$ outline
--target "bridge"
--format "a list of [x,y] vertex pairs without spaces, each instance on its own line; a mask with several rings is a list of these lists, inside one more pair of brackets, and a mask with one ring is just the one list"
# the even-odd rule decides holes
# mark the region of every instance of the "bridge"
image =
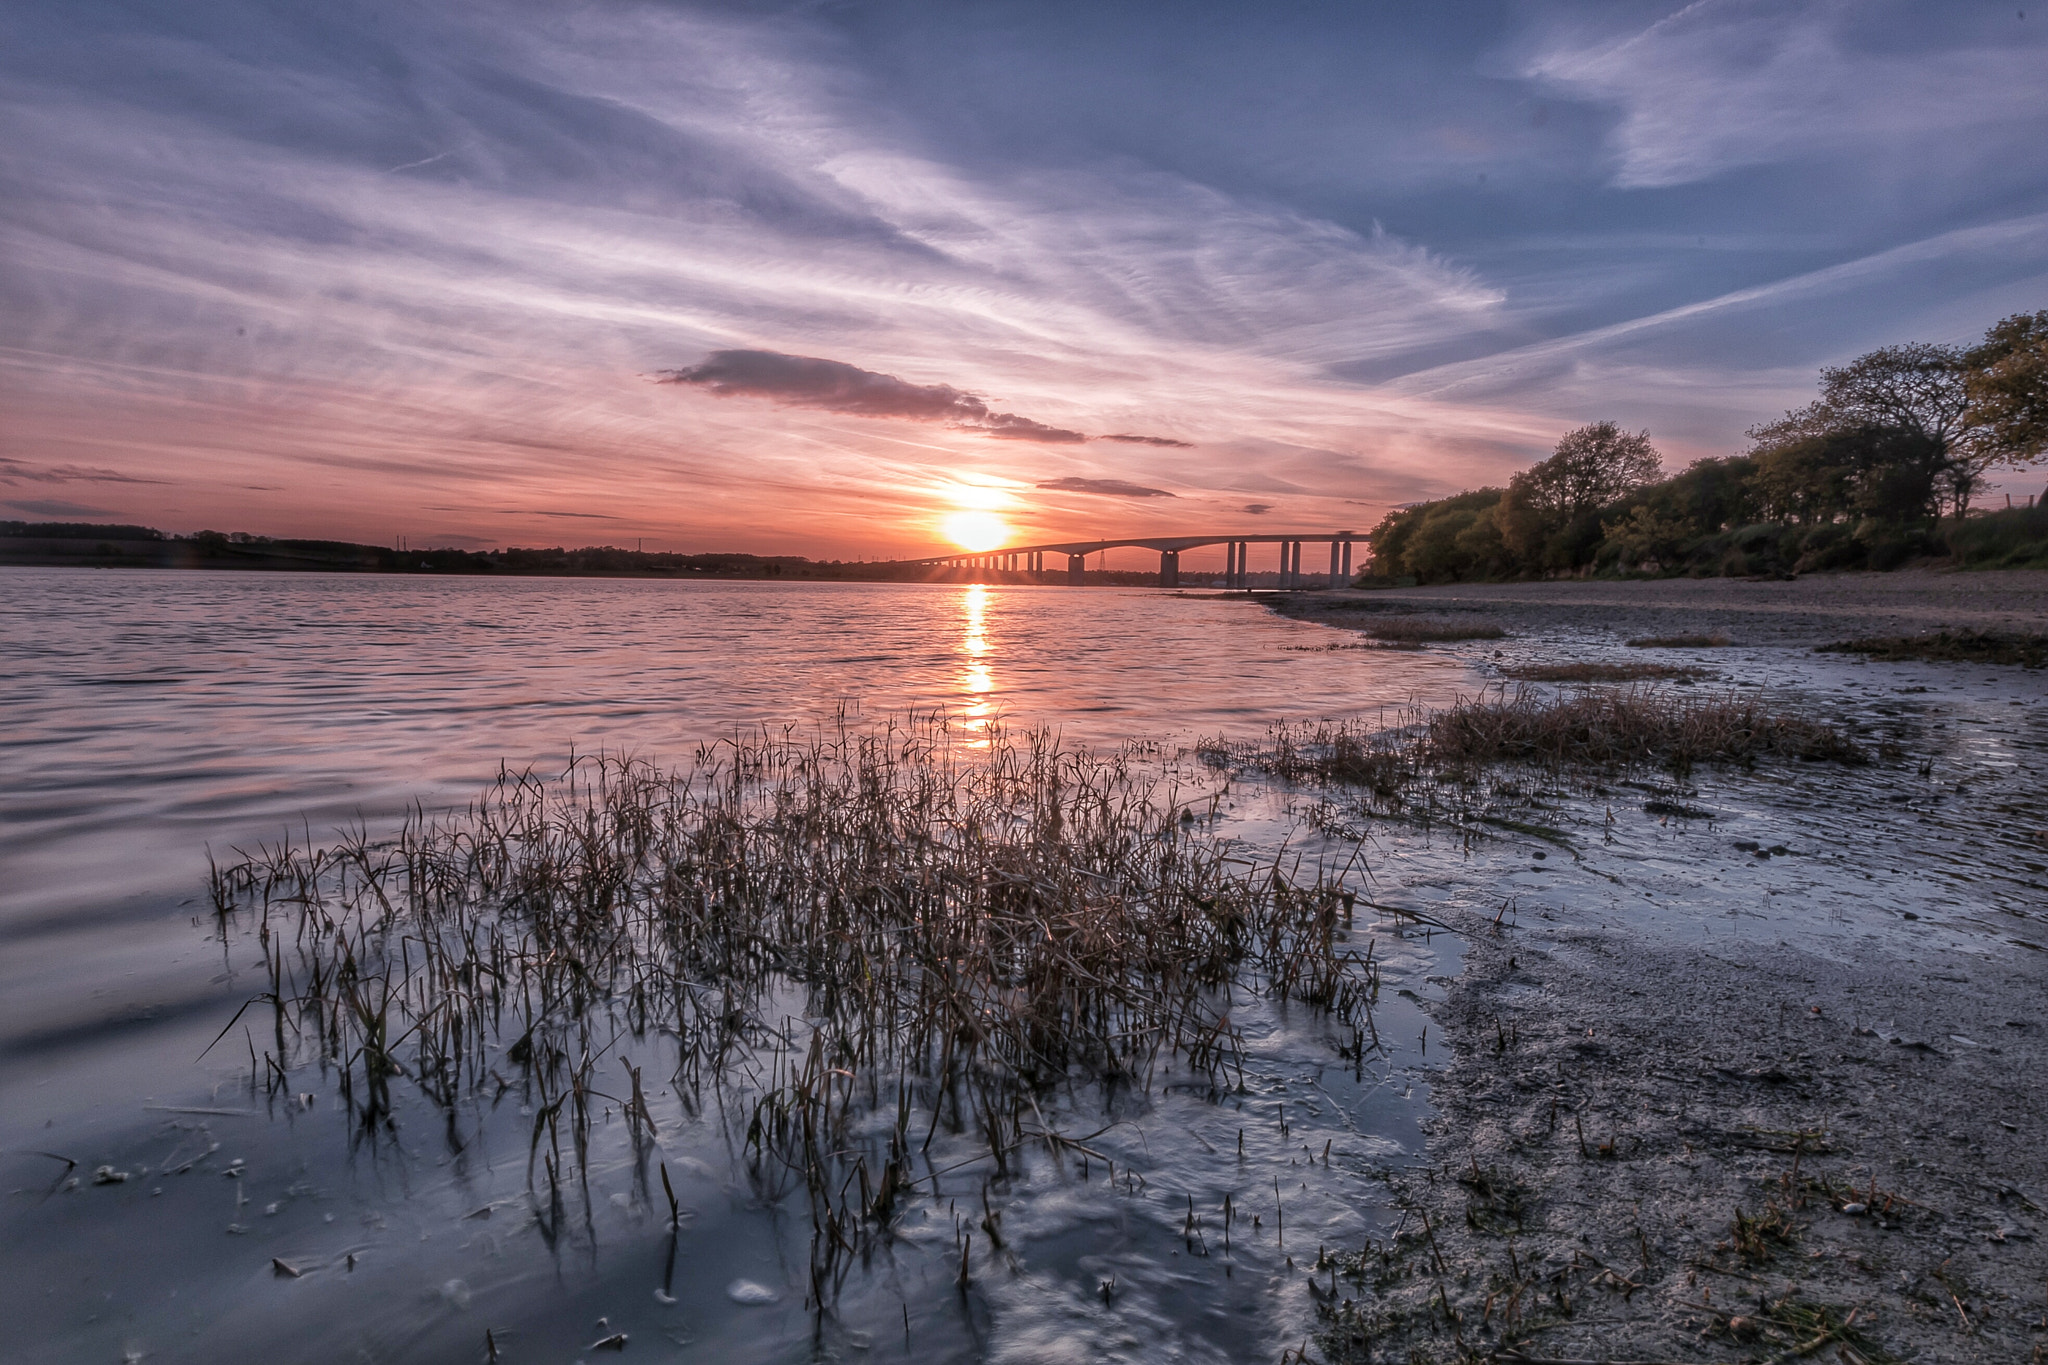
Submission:
[[1067,582],[1078,586],[1084,582],[1086,556],[1113,548],[1143,548],[1160,553],[1160,587],[1179,587],[1179,556],[1184,551],[1218,544],[1226,546],[1225,587],[1239,590],[1249,589],[1249,547],[1255,544],[1278,544],[1278,576],[1281,589],[1309,588],[1321,576],[1319,565],[1304,571],[1303,544],[1329,542],[1328,586],[1343,587],[1352,577],[1352,546],[1369,544],[1371,535],[1352,531],[1334,532],[1251,535],[1173,536],[1099,540],[1013,547],[986,553],[965,553],[934,556],[909,562],[939,566],[1044,575],[1047,555],[1067,557]]

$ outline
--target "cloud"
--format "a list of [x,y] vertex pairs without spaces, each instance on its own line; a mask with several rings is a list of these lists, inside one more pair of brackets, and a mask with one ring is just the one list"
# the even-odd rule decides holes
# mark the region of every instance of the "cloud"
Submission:
[[112,509],[90,506],[59,499],[29,499],[25,500],[6,500],[0,504],[13,509],[36,515],[52,517],[77,517],[114,514]]
[[2029,30],[1982,14],[1960,24],[1952,13],[1917,15],[1900,6],[1834,3],[1788,6],[1741,0],[1697,0],[1635,32],[1592,42],[1567,39],[1529,60],[1523,73],[1561,93],[1617,109],[1620,117],[1610,136],[1618,187],[1668,187],[1702,180],[1734,168],[1782,163],[1863,150],[1921,171],[1930,144],[1961,156],[2038,139],[2045,121],[2017,93],[2037,86],[2043,52]]
[[1252,515],[1263,515],[1272,510],[1273,505],[1262,503],[1251,503],[1243,506],[1242,511]]
[[1170,492],[1116,479],[1095,479],[1069,476],[1035,485],[1040,489],[1134,498],[1175,497]]
[[936,422],[1001,438],[1049,443],[1078,443],[1087,439],[1082,433],[1050,426],[1014,414],[994,412],[977,396],[944,384],[921,385],[834,360],[758,350],[716,350],[697,366],[663,372],[660,382],[701,386],[721,397],[762,397],[787,406],[800,406],[853,415]]
[[0,457],[0,484],[78,482],[96,482],[142,484],[162,484],[168,481],[130,476],[111,469],[73,465],[37,467],[9,457]]
[[535,516],[557,518],[608,520],[620,520],[621,518],[607,514],[515,508],[493,509],[495,515],[514,516]]
[[1130,444],[1138,444],[1166,448],[1193,449],[1192,443],[1169,438],[1132,434],[1108,434],[1093,439]]

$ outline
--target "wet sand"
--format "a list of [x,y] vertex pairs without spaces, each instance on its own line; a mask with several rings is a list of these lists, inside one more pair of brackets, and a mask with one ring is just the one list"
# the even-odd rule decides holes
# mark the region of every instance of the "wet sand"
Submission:
[[[1431,1012],[1449,1054],[1428,1078],[1435,1110],[1426,1162],[1387,1177],[1410,1214],[1393,1238],[1323,1267],[1323,1356],[1340,1360],[2040,1360],[2048,1339],[2048,1054],[2048,813],[2040,798],[2047,675],[1978,665],[1836,663],[1808,651],[1825,640],[1956,627],[2040,632],[2048,620],[2048,574],[1860,574],[1782,582],[1545,583],[1317,595],[1290,613],[1342,623],[1356,611],[1484,612],[1513,638],[1457,646],[1483,673],[1498,648],[1506,663],[1650,655],[1706,662],[1724,686],[1767,685],[1865,729],[1892,723],[1908,757],[1866,768],[1696,775],[1689,799],[1706,821],[1652,820],[1608,792],[1605,841],[1582,839],[1568,867],[1495,845],[1461,869],[1437,913],[1470,941],[1463,969]],[[1658,652],[1617,648],[1628,636],[1719,633],[1731,649]],[[1490,877],[1506,913],[1483,914],[1469,892]],[[1560,801],[1589,826],[1596,800]]]

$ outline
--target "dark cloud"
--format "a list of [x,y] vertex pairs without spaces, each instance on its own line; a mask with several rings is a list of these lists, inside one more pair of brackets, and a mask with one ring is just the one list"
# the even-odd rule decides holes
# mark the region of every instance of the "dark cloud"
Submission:
[[37,467],[9,457],[0,457],[0,484],[78,482],[96,482],[142,484],[161,484],[167,481],[141,478],[102,468],[72,465]]
[[1116,479],[1095,479],[1076,477],[1065,477],[1036,485],[1040,489],[1135,498],[1174,497],[1170,492]]
[[1262,515],[1272,510],[1273,505],[1261,503],[1251,503],[1243,506],[1242,511],[1252,515]]
[[661,382],[701,386],[721,397],[761,397],[785,404],[856,415],[943,423],[999,438],[1050,443],[1078,443],[1087,439],[1082,433],[1053,427],[1013,414],[993,412],[976,396],[945,384],[921,385],[833,360],[754,350],[714,351],[696,366],[661,373]]
[[26,500],[8,500],[0,504],[13,509],[35,515],[53,517],[79,517],[114,514],[112,510],[58,499],[30,499]]
[[1132,434],[1109,434],[1094,439],[1131,444],[1139,444],[1157,447],[1187,449],[1193,448],[1191,443],[1169,438]]
[[530,509],[516,509],[495,509],[495,514],[511,516],[534,516],[558,518],[609,520],[621,520],[613,515]]

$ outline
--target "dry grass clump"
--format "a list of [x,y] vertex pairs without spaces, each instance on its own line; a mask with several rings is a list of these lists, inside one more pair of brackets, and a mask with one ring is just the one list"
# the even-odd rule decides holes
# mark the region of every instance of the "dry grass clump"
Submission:
[[1163,1062],[1226,1086],[1243,1052],[1229,1015],[1229,991],[1248,988],[1322,1007],[1364,1030],[1375,977],[1368,955],[1346,945],[1351,899],[1327,882],[1305,887],[1231,857],[1127,754],[1096,758],[1035,733],[1020,745],[999,732],[984,755],[961,749],[939,724],[748,738],[703,749],[684,773],[617,758],[582,759],[556,780],[506,773],[462,816],[413,816],[394,839],[270,847],[214,874],[222,923],[251,916],[270,968],[268,1084],[289,1094],[295,1067],[331,1068],[358,1121],[371,1133],[391,1123],[394,1084],[405,1081],[454,1119],[465,1097],[519,1091],[534,1113],[528,1176],[544,1233],[561,1221],[565,1137],[581,1170],[597,1106],[622,1109],[644,1163],[656,1129],[638,1070],[607,1057],[631,1039],[674,1056],[673,1087],[690,1107],[715,1102],[763,1199],[805,1192],[815,1224],[811,1293],[819,1303],[913,1193],[913,1162],[941,1129],[974,1143],[984,1169],[1000,1176],[1032,1141],[1060,1150],[1055,1088],[1142,1086]]
[[1484,765],[1509,762],[1617,768],[1656,764],[1683,770],[1699,763],[1751,763],[1766,756],[1867,763],[1869,755],[1836,727],[1795,714],[1771,711],[1758,697],[1738,695],[1679,696],[1661,689],[1632,689],[1544,697],[1528,691],[1464,700],[1429,717],[1427,743],[1436,763]]
[[1555,683],[1573,682],[1590,683],[1606,683],[1697,678],[1705,675],[1705,670],[1677,665],[1578,662],[1565,664],[1510,666],[1500,670],[1507,676],[1521,681]]
[[1681,634],[1662,636],[1646,636],[1626,640],[1626,646],[1640,648],[1712,648],[1725,647],[1731,644],[1730,638],[1723,634]]
[[1816,652],[1861,654],[1878,661],[1926,660],[1948,662],[1972,662],[2023,666],[2033,668],[2048,666],[2048,635],[2003,634],[1998,632],[1972,630],[1942,631],[1913,636],[1877,637],[1834,642],[1816,647]]
[[1363,627],[1366,634],[1383,641],[1415,643],[1502,639],[1507,634],[1499,625],[1490,622],[1476,621],[1465,622],[1421,616],[1396,615],[1374,621]]
[[1427,754],[1407,729],[1369,728],[1353,721],[1319,721],[1271,725],[1262,741],[1233,743],[1218,739],[1202,740],[1196,747],[1197,756],[1216,768],[1237,765],[1290,781],[1312,781],[1357,787],[1394,801],[1431,777]]
[[1202,742],[1196,752],[1214,766],[1237,765],[1292,781],[1321,782],[1362,788],[1389,812],[1420,801],[1434,805],[1447,787],[1466,785],[1484,768],[1510,764],[1595,771],[1661,766],[1683,773],[1698,763],[1747,764],[1772,756],[1862,764],[1870,755],[1839,728],[1801,715],[1771,710],[1760,698],[1735,694],[1681,695],[1650,687],[1549,696],[1525,688],[1509,693],[1504,687],[1433,712],[1410,712],[1394,727],[1328,721],[1275,726],[1257,743]]

